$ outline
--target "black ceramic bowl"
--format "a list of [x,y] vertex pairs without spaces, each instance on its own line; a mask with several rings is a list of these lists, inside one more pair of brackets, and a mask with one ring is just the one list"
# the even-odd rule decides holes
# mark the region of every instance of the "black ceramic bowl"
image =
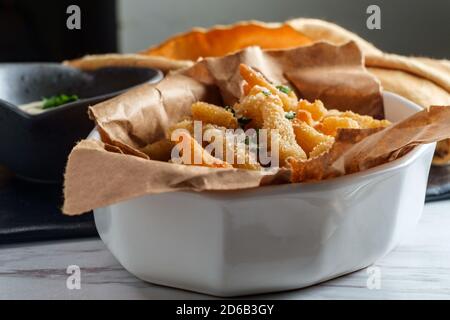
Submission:
[[[90,72],[85,72],[59,64],[25,63],[27,64],[0,64],[0,163],[12,170],[17,176],[25,179],[44,182],[62,182],[63,173],[68,155],[76,142],[86,137],[95,125],[88,117],[87,110],[89,106],[111,98],[137,85],[150,82],[159,82],[163,76],[159,70],[144,68],[105,68]],[[63,94],[77,94],[80,100],[53,108],[43,113],[32,115],[18,108],[18,105],[40,100],[44,97]]]

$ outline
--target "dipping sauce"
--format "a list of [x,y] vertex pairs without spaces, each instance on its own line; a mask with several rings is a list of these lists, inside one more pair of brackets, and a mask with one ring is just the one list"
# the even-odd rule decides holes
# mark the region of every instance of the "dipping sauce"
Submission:
[[72,102],[79,100],[78,95],[73,95],[59,94],[61,95],[56,95],[48,98],[44,98],[39,101],[35,101],[17,106],[22,110],[30,114],[39,114],[49,110],[66,104]]

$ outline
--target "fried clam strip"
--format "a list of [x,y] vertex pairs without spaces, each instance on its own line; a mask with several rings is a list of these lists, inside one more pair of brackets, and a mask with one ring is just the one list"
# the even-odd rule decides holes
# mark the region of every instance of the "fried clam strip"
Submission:
[[[229,160],[226,158],[227,154],[227,149],[232,151],[228,153],[234,157],[233,161],[228,161],[233,167],[242,169],[253,170],[262,170],[261,166],[251,155],[248,148],[239,148],[236,143],[236,135],[227,134],[227,128],[210,123],[204,124],[202,122],[202,136],[208,131],[208,136],[212,137],[211,141],[203,141],[203,147],[204,147],[213,142],[216,137],[220,137],[222,140],[222,155],[214,154],[215,158]],[[177,129],[187,130],[192,135],[194,135],[194,120],[186,119],[172,126],[169,130],[169,137],[172,137],[172,133]]]
[[281,99],[278,95],[274,95],[261,86],[255,85],[250,91],[248,95],[243,97],[240,103],[235,105],[234,109],[239,116],[244,116],[252,120],[248,126],[258,129],[269,129],[267,139],[270,144],[272,129],[278,130],[277,134],[279,146],[279,162],[281,166],[286,165],[286,159],[291,156],[300,159],[306,159],[306,154],[298,144],[297,144],[291,122],[285,117],[285,113]]
[[320,123],[318,123],[315,127],[317,130],[327,135],[336,136],[337,129],[342,128],[351,128],[358,129],[356,128],[364,129],[383,128],[388,126],[392,123],[387,120],[378,120],[373,118],[369,116],[362,115],[349,111],[342,112],[335,110],[329,110],[327,114]]
[[305,110],[298,110],[297,109],[295,118],[300,121],[304,122],[309,125],[312,126],[314,126],[316,122],[314,120],[312,117],[311,113]]
[[193,120],[197,120],[206,123],[214,124],[222,127],[236,129],[238,126],[238,122],[233,113],[225,108],[221,107],[211,104],[203,102],[196,102],[191,106]]
[[193,135],[194,129],[194,125],[192,119],[186,119],[181,121],[170,127],[166,138],[157,141],[149,144],[140,150],[141,151],[149,156],[151,160],[165,161],[169,161],[171,158],[171,154],[172,150],[175,145],[175,142],[171,140],[172,133],[177,129],[182,129],[186,130]]
[[[192,135],[190,136],[195,136],[195,128],[196,124],[193,122],[195,121],[190,118],[183,120],[171,126],[168,131],[168,139],[171,140],[174,135],[175,130],[184,130],[190,133]],[[197,125],[199,125],[202,131],[201,134],[203,135],[198,139],[202,138],[203,139],[203,136],[207,130],[220,130],[220,132],[225,132],[227,128],[213,124],[209,123],[205,123],[201,121],[195,120],[197,121]],[[209,142],[203,141],[204,146],[205,145]]]
[[298,99],[294,92],[289,88],[285,86],[275,86],[268,81],[266,79],[261,73],[257,72],[250,67],[244,64],[240,64],[240,68],[239,70],[242,77],[246,82],[244,86],[244,94],[247,96],[254,86],[260,86],[268,90],[271,94],[276,95],[281,99],[283,107],[286,112],[291,111],[295,111],[297,108],[297,103]]
[[361,129],[367,129],[385,127],[390,126],[391,122],[387,120],[379,120],[372,118],[373,117],[358,114],[351,111],[347,111],[345,112],[341,112],[339,115],[340,117],[349,118],[356,121],[359,125]]
[[148,155],[151,160],[166,161],[166,162],[170,160],[171,156],[171,152],[174,146],[174,142],[173,142],[168,139],[164,139],[157,141],[148,145],[141,149],[141,151]]
[[360,127],[357,121],[352,119],[339,116],[327,116],[319,123],[315,127],[315,129],[322,133],[326,135],[336,137],[338,129],[343,128],[359,129]]
[[316,157],[305,160],[300,160],[292,158],[288,159],[289,167],[290,165],[292,171],[291,178],[291,182],[296,183],[310,181],[317,181],[336,177],[345,174],[344,161],[336,161],[355,144],[369,136],[383,129],[380,128],[377,129],[339,129],[336,137],[336,141],[328,151]]
[[234,107],[237,116],[241,118],[246,118],[250,120],[249,127],[256,128],[258,129],[263,127],[264,123],[264,120],[262,116],[262,111],[265,107],[266,100],[264,99],[264,95],[271,94],[270,92],[263,93],[266,89],[258,85],[256,85],[249,91],[248,95],[244,96],[239,103],[235,104]]
[[320,100],[316,100],[312,103],[307,100],[303,99],[302,99],[298,101],[297,110],[297,114],[302,114],[302,110],[304,113],[305,111],[309,113],[314,121],[320,121],[327,115],[328,111]]
[[[233,167],[242,169],[251,170],[260,170],[262,169],[261,165],[257,162],[257,155],[251,153],[249,147],[245,143],[245,135],[243,131],[241,132],[242,136],[240,137],[235,133],[227,132],[226,128],[222,127],[218,127],[214,125],[209,124],[205,126],[205,132],[207,132],[208,136],[213,136],[213,142],[216,138],[220,137],[220,141],[222,145],[222,153],[220,156],[215,153],[213,154],[217,157],[224,159],[229,163],[231,163]],[[232,157],[231,161],[227,157]]]
[[309,125],[305,122],[294,119],[292,124],[297,142],[306,153],[311,157],[311,153],[317,146],[321,145],[320,149],[316,149],[313,155],[316,156],[326,149],[327,147],[331,147],[334,141],[333,137],[326,135],[318,131],[314,128]]
[[262,109],[263,128],[267,129],[267,134],[268,144],[270,145],[273,134],[277,135],[279,147],[279,160],[280,166],[286,166],[287,164],[286,160],[290,157],[297,159],[306,159],[307,157],[305,152],[297,143],[293,127],[291,121],[286,118],[281,99],[275,95],[267,95],[263,93],[258,93],[256,97],[264,102],[259,104],[264,107]]
[[[209,167],[216,168],[232,168],[231,165],[213,156],[203,149],[203,147],[185,130],[177,131],[177,135],[179,138],[178,142],[175,146],[179,153],[181,157],[180,158],[183,164],[188,165],[196,165]],[[185,153],[186,150],[189,150],[190,155]]]

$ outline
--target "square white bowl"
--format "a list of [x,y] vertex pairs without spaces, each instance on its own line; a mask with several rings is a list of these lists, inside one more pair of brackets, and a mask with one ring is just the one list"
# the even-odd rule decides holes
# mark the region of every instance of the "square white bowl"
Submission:
[[[435,145],[431,144],[417,147],[402,158],[366,171],[321,182],[273,186],[244,190],[220,192],[177,192],[144,196],[94,210],[95,222],[101,238],[112,253],[128,271],[145,281],[220,296],[233,296],[271,292],[299,288],[318,283],[368,266],[394,248],[405,234],[413,229],[420,217],[423,209],[427,180]],[[394,94],[384,92],[386,118],[392,121],[398,121],[422,109],[411,102]],[[94,132],[90,138],[99,138]]]

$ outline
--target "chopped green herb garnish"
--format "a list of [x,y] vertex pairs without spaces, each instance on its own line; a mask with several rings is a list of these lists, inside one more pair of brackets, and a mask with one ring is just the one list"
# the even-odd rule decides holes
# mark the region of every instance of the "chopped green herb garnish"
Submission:
[[47,98],[43,98],[43,104],[42,109],[47,109],[57,107],[66,104],[70,102],[76,101],[79,99],[77,95],[73,95],[59,94],[61,95],[57,95]]
[[271,94],[272,93],[268,90],[262,90],[261,92],[266,96],[270,96]]
[[238,117],[238,122],[241,127],[243,127],[252,121],[252,119],[250,118],[244,117],[240,117],[239,119]]
[[276,86],[276,88],[281,92],[286,93],[284,94],[288,94],[293,90],[287,86],[281,85]]
[[229,106],[225,106],[225,110],[229,111],[230,112],[234,115],[235,115],[235,111],[234,111],[233,107]]
[[291,120],[295,118],[296,114],[294,111],[289,111],[285,113],[285,118]]

